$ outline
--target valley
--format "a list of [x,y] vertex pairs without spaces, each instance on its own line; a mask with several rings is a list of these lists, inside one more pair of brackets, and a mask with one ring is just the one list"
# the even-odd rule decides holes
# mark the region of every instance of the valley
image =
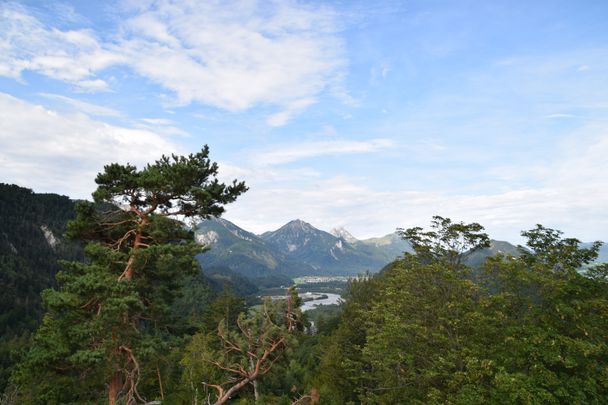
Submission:
[[[475,311],[481,311],[468,299],[475,297],[462,290],[452,303],[437,305],[445,296],[434,290],[436,283],[469,288],[472,280],[454,278],[451,271],[442,268],[437,279],[437,268],[427,265],[419,268],[424,256],[403,254],[414,253],[411,242],[401,239],[397,233],[359,241],[343,228],[325,232],[301,220],[293,220],[276,230],[257,235],[221,218],[202,221],[191,230],[176,222],[173,229],[191,250],[182,257],[195,257],[200,267],[189,259],[181,262],[190,273],[172,285],[182,290],[167,309],[182,320],[179,326],[186,337],[180,344],[180,354],[186,362],[202,337],[218,334],[220,322],[231,322],[233,332],[238,325],[237,318],[245,315],[253,323],[265,297],[275,298],[269,307],[281,310],[297,294],[302,301],[297,311],[302,316],[300,346],[293,355],[299,362],[285,363],[282,367],[304,367],[314,375],[322,370],[317,363],[320,349],[325,351],[326,372],[333,374],[341,369],[332,363],[331,353],[337,353],[337,359],[347,358],[352,354],[340,352],[364,333],[375,338],[378,329],[368,321],[385,322],[384,313],[396,307],[394,315],[397,327],[411,320],[402,315],[407,311],[415,316],[420,306],[431,312],[454,305],[467,305]],[[45,294],[59,294],[65,286],[65,276],[60,276],[61,285],[55,281],[55,274],[62,269],[57,263],[58,259],[71,260],[72,266],[87,266],[82,245],[66,238],[68,220],[73,220],[80,203],[54,194],[39,194],[13,185],[0,185],[0,221],[3,225],[0,237],[0,280],[10,294],[3,301],[3,321],[0,325],[4,331],[0,344],[0,388],[6,388],[15,365],[26,360],[25,353],[36,342],[32,334],[41,322],[43,304],[40,293],[52,286]],[[528,291],[526,271],[513,275],[509,271],[509,265],[521,265],[535,256],[534,250],[524,249],[505,241],[489,240],[487,247],[461,252],[462,261],[475,275],[489,256],[506,256],[498,261],[503,268],[504,275],[524,284],[524,291]],[[580,282],[588,283],[601,275],[593,265],[607,258],[607,246],[598,247],[597,258],[577,270],[583,274],[588,270],[591,278]],[[296,381],[303,381],[301,376],[285,383],[277,392],[284,392]],[[581,243],[581,247],[567,248],[582,252],[596,245]],[[366,350],[386,349],[393,346],[383,343],[377,347],[370,345]],[[409,308],[409,299],[417,299],[419,303]],[[179,250],[183,246],[168,244],[167,248]],[[81,300],[77,308],[86,307],[88,302]],[[67,267],[76,275],[79,267]],[[398,332],[395,338],[400,341],[404,332]],[[411,271],[417,271],[423,279],[413,276]],[[542,228],[534,232],[556,232]],[[83,292],[79,286],[71,294]],[[110,280],[116,280],[116,274],[109,274]],[[409,346],[399,350],[409,353]],[[282,375],[279,369],[274,378]],[[347,392],[338,392],[341,398]],[[89,274],[99,276],[95,270]]]

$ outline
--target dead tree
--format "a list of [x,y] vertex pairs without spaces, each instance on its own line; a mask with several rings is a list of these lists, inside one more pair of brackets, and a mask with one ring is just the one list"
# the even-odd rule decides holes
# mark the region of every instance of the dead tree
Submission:
[[285,325],[276,323],[268,311],[268,307],[272,303],[266,303],[262,310],[247,319],[241,314],[237,321],[237,330],[233,331],[227,329],[224,321],[220,322],[218,333],[222,346],[222,352],[217,359],[206,359],[209,363],[226,372],[226,380],[219,384],[203,383],[217,391],[217,398],[213,405],[219,405],[224,404],[233,396],[247,386],[251,384],[254,390],[254,395],[257,403],[259,396],[257,382],[260,377],[268,373],[283,354],[291,339],[297,317],[293,307],[288,299],[285,315]]

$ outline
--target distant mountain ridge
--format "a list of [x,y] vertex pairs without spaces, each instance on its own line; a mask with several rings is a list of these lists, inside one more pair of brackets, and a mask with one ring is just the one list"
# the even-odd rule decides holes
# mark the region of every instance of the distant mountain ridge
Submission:
[[476,250],[466,254],[464,260],[467,265],[471,267],[480,267],[488,257],[494,256],[501,254],[507,256],[519,257],[521,254],[517,246],[505,241],[490,240],[490,247]]
[[[594,263],[608,263],[608,243],[603,243],[600,247],[598,252],[598,256]],[[590,242],[586,242],[581,244],[581,247],[588,248],[589,248],[594,244]]]
[[343,228],[334,230],[333,234],[316,228],[304,221],[298,219],[289,222],[277,230],[255,235],[224,219],[210,219],[200,223],[195,232],[196,241],[210,246],[210,250],[199,256],[199,260],[203,266],[225,266],[240,274],[250,277],[263,277],[271,275],[299,276],[304,275],[355,275],[367,271],[376,272],[405,251],[411,251],[409,243],[399,238],[396,234],[368,240],[357,240]]
[[[276,230],[257,235],[241,228],[229,221],[221,218],[206,220],[199,224],[195,232],[196,240],[203,245],[207,245],[211,248],[198,258],[204,268],[228,268],[237,273],[250,278],[263,278],[274,277],[284,281],[290,277],[309,275],[354,275],[369,271],[376,272],[405,252],[413,252],[410,244],[395,233],[381,237],[358,240],[343,227],[335,228],[328,232],[316,228],[307,222],[297,219],[289,222]],[[504,241],[492,240],[489,247],[468,253],[465,257],[465,263],[472,267],[480,267],[488,257],[502,254],[518,257],[520,253],[516,245]],[[608,245],[602,245],[597,262],[607,261],[608,256]]]

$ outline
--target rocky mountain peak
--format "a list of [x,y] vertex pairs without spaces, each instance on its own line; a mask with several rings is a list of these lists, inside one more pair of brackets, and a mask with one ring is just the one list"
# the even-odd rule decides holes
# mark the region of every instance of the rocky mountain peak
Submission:
[[338,228],[333,228],[330,232],[331,234],[348,242],[351,243],[357,242],[357,239],[349,232],[343,227],[336,227]]
[[300,229],[303,230],[310,230],[315,228],[310,224],[306,222],[299,219],[296,219],[289,222],[281,228],[298,230]]
[[277,230],[264,233],[261,237],[280,251],[288,255],[299,254],[313,250],[318,251],[325,250],[329,251],[330,247],[334,245],[337,241],[336,237],[324,231],[319,230],[310,224],[299,219],[296,219],[289,222]]

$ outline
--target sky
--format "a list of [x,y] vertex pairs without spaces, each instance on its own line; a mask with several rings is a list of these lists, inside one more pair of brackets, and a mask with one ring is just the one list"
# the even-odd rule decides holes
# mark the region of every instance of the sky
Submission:
[[96,2],[83,0],[68,2],[42,1],[0,2],[0,182],[81,198],[90,198],[96,174],[111,162],[145,165],[164,154],[197,152],[208,143],[222,180],[243,179],[251,189],[228,208],[223,217],[252,232],[263,233],[298,217],[325,231],[342,225],[358,238],[381,236],[401,227],[426,226],[434,214],[483,225],[492,238],[520,242],[519,232],[540,223],[585,241],[608,239],[608,2],[604,0],[561,1],[475,0],[361,1],[197,1],[145,0]]

